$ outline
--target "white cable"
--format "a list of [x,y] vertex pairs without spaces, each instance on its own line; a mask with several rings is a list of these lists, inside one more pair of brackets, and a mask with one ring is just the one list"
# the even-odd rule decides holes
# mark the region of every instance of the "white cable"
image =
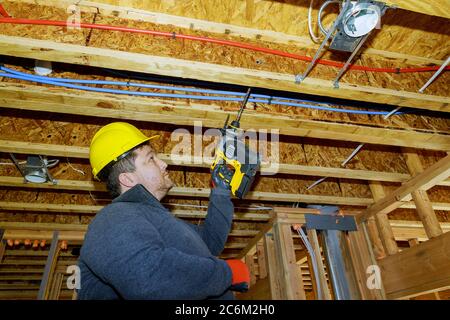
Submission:
[[[15,165],[15,164],[11,162],[12,163],[8,162],[4,162],[0,163],[0,165]],[[26,161],[20,161],[22,162],[18,162],[20,165],[21,163],[21,165],[26,163]]]
[[83,175],[85,175],[85,172],[72,166],[71,163],[70,163],[68,158],[66,158],[67,160],[68,165],[75,171]]
[[297,229],[297,231],[305,246],[310,255],[311,261],[312,259],[311,263],[313,267],[313,271],[315,275],[315,279],[316,283],[318,300],[321,300],[322,296],[322,291],[321,286],[318,275],[318,267],[315,253],[309,241],[308,241],[307,237],[302,228],[303,227],[301,227]]
[[308,28],[310,36],[313,41],[313,42],[318,43],[320,39],[314,33],[312,26],[312,9],[314,0],[311,0],[308,12]]

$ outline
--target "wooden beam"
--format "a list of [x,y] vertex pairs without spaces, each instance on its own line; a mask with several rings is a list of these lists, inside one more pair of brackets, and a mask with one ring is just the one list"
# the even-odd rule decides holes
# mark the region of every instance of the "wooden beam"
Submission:
[[[389,223],[389,219],[386,213],[380,213],[375,215],[375,220],[380,237],[382,243],[385,249],[385,251],[388,255],[392,255],[397,253],[399,249],[398,248],[393,232]],[[374,182],[370,182],[369,186],[374,198],[375,202],[382,200],[386,196],[383,187],[380,183]]]
[[397,254],[378,261],[381,269],[381,273],[387,296],[390,299],[395,299],[404,298],[438,290],[442,290],[450,288],[450,233],[446,233],[415,246],[404,250]]
[[371,216],[380,213],[388,213],[402,205],[404,201],[413,191],[419,190],[427,190],[435,185],[439,182],[445,180],[450,174],[450,154],[428,168],[420,174],[416,176],[388,195],[384,198],[377,202],[361,213],[357,215],[357,221],[364,221]]
[[379,231],[374,217],[373,216],[368,218],[366,222],[367,226],[368,233],[370,238],[370,244],[372,245],[372,249],[377,260],[378,259],[385,257],[386,255],[384,247],[380,237]]
[[428,15],[436,16],[445,18],[450,19],[450,1],[432,0],[423,1],[421,0],[385,0],[384,2],[388,5],[407,10]]
[[50,248],[45,267],[44,272],[40,286],[38,296],[38,300],[47,300],[50,292],[50,286],[52,282],[53,278],[54,270],[56,266],[56,263],[58,259],[60,249],[58,244],[59,242],[59,231],[53,231],[53,237]]
[[101,67],[122,70],[141,72],[168,76],[188,78],[200,80],[280,90],[368,102],[376,101],[380,103],[438,111],[449,112],[450,98],[417,93],[343,83],[340,84],[340,88],[336,91],[331,81],[309,77],[304,80],[301,85],[295,83],[294,75],[248,69],[172,58],[147,55],[100,48],[88,47],[51,41],[0,35],[0,50],[4,55],[43,60]]
[[[103,4],[98,1],[70,0],[10,0],[7,2],[18,3],[28,3],[54,7],[66,10],[70,5],[75,5],[83,12],[100,14],[101,16],[119,18],[135,21],[143,21],[163,25],[169,25],[187,29],[228,35],[253,40],[257,39],[261,41],[295,45],[300,48],[307,49],[311,49],[313,53],[318,49],[319,45],[313,42],[310,37],[299,34],[294,31],[289,34],[285,32],[277,31],[277,25],[273,24],[270,25],[270,30],[256,26],[251,23],[246,27],[234,24],[222,23],[211,21],[209,16],[202,19],[164,13],[162,12],[143,10],[136,8],[139,4],[133,3],[134,8],[120,6],[116,5]],[[363,56],[378,56],[392,60],[396,59],[405,63],[430,65],[431,64],[440,65],[445,61],[426,57],[416,56],[404,53],[382,50],[371,48],[366,48],[361,54]],[[285,18],[286,11],[280,10],[280,14]],[[158,8],[165,11],[165,6]],[[186,16],[190,13],[185,12]],[[276,14],[272,9],[272,13]],[[274,20],[278,19],[273,17]]]
[[[411,178],[411,175],[401,173],[366,170],[324,167],[302,165],[286,164],[280,163],[278,167],[277,173],[283,173],[295,175],[314,176],[324,176],[349,179],[390,182],[405,182]],[[0,140],[0,151],[7,153],[11,152],[15,153],[30,154],[88,159],[89,155],[89,148],[85,147],[47,144],[19,141]],[[211,165],[213,158],[205,157],[186,157],[176,156],[164,153],[159,153],[158,157],[170,165],[176,165],[198,167],[203,167],[207,168]],[[90,191],[105,190],[101,183],[94,183],[91,187]],[[267,173],[274,171],[263,164],[261,173]],[[450,185],[450,180],[446,180],[438,185]]]
[[[366,206],[372,204],[374,200],[367,198],[345,197],[301,194],[287,193],[266,192],[252,191],[247,194],[246,200],[268,201],[287,202],[297,202],[323,204],[347,205],[358,206]],[[168,196],[185,197],[190,197],[209,198],[210,192],[210,188],[201,188],[175,187],[168,192]],[[10,181],[12,179],[0,179],[0,186],[30,188],[45,189],[49,188],[54,189],[65,189],[62,187],[46,184],[24,184],[22,178],[15,178],[23,182],[14,185]],[[38,210],[46,204],[23,204],[27,207],[34,211]],[[80,212],[80,211],[76,205],[66,205],[61,209],[65,212],[70,212],[69,208],[75,208],[75,212]],[[91,208],[86,207],[89,211],[84,213],[93,213],[94,206]],[[51,205],[47,208],[57,208],[62,207],[59,205]],[[82,182],[81,185],[89,185],[91,182]],[[17,210],[23,210],[20,204],[17,205]],[[8,206],[3,201],[2,206]],[[64,186],[64,180],[60,186]],[[96,209],[101,209],[98,205]],[[8,181],[3,184],[6,180]]]
[[[306,297],[304,289],[302,275],[299,271],[295,256],[293,239],[292,238],[291,225],[279,221],[277,217],[283,217],[284,213],[276,213],[275,220],[273,226],[273,234],[275,250],[278,263],[278,267],[275,273],[276,277],[280,278],[282,298],[286,300],[306,300]],[[274,274],[270,274],[271,278]]]
[[[439,222],[435,213],[432,206],[426,191],[422,190],[417,190],[412,192],[412,197],[414,202],[416,206],[417,212],[424,225],[426,231],[429,238],[433,238],[442,234],[442,230],[440,227]],[[412,150],[408,148],[406,150],[404,147],[403,152],[408,169],[413,176],[419,174],[423,172],[422,164],[419,157],[417,153]]]
[[[370,283],[374,288],[368,288],[368,268],[371,266],[377,266],[377,262],[371,249],[370,238],[369,240],[367,230],[364,224],[358,224],[358,231],[353,231],[348,233],[347,237],[350,256],[355,273],[356,282],[362,299],[365,300],[369,299],[372,300],[381,300],[385,299],[385,295],[382,283],[377,282],[378,279]],[[373,274],[373,270],[370,273],[371,276]]]
[[[97,93],[61,88],[49,88],[35,85],[0,82],[0,107],[36,111],[90,116],[163,123],[174,125],[193,126],[195,121],[201,121],[203,127],[218,128],[223,127],[223,122],[227,115],[234,115],[235,111],[224,111],[218,106],[191,102],[171,101],[146,97],[138,97]],[[378,128],[367,126],[305,119],[300,116],[276,114],[264,114],[257,111],[247,110],[241,121],[241,128],[246,129],[255,129],[278,130],[281,135],[302,136],[323,139],[341,140],[362,143],[378,144],[440,150],[450,150],[450,139],[447,135],[409,130]]]

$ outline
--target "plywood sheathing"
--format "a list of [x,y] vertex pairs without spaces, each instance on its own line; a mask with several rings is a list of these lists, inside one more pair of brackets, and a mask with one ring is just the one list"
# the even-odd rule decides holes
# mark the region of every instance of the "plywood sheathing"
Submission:
[[[59,42],[83,41],[82,36],[86,37],[83,43],[89,46],[178,58],[195,61],[199,61],[231,66],[237,66],[251,69],[285,73],[294,75],[302,72],[306,67],[306,62],[298,61],[288,58],[271,56],[263,53],[250,52],[243,49],[220,46],[214,44],[136,34],[124,34],[113,31],[93,30],[87,33],[88,30],[72,31],[74,35],[63,33],[66,28],[56,27],[45,27],[47,31],[39,29],[34,31],[35,26],[13,26],[5,24],[0,26],[0,33],[10,35],[29,37],[40,39],[49,39]],[[341,81],[356,84],[415,92],[429,79],[431,73],[404,74],[378,74],[367,72],[348,72]],[[213,34],[170,26],[121,19],[96,15],[94,23],[117,25],[145,29],[213,37],[224,39],[231,39],[271,48],[310,56],[314,55],[314,50],[304,50],[292,45],[265,43],[256,40],[240,39],[226,35]],[[66,20],[69,15],[65,10],[47,7],[25,4],[10,4],[9,9],[11,14],[15,17],[32,18],[40,18],[45,17],[55,19]],[[427,90],[428,94],[444,96],[450,95],[445,84],[450,78],[449,73],[445,73]],[[385,59],[372,57],[365,57],[355,63],[380,67],[399,67],[398,61],[393,62]],[[319,65],[312,71],[311,76],[330,80],[335,77],[338,69]],[[327,52],[324,56],[325,60],[329,58],[345,61],[345,55]],[[444,34],[440,36],[438,44],[446,43],[450,37]],[[87,14],[83,22],[93,22],[92,15]],[[423,40],[414,39],[413,44]],[[408,67],[403,62],[401,67]]]
[[[307,17],[310,1],[306,0],[293,1],[249,0],[230,0],[225,2],[218,0],[177,0],[167,1],[163,0],[143,1],[97,0],[97,2],[118,6],[118,5],[167,14],[252,28],[257,29],[274,31],[296,36],[301,35],[308,35]],[[389,50],[397,52],[401,52],[438,59],[445,59],[447,54],[440,49],[440,45],[446,41],[449,32],[446,26],[446,19],[399,9],[388,10],[382,19],[382,30],[372,39],[371,47],[382,50]],[[336,18],[337,6],[331,5],[325,11],[323,23],[326,27]],[[315,25],[318,10],[323,2],[314,2],[312,17]],[[427,36],[418,43],[416,41],[421,32],[425,32]]]

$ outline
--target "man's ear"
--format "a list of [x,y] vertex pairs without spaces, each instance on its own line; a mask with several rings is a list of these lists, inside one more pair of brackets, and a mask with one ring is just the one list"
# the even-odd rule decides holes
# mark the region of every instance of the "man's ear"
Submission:
[[124,173],[120,173],[118,178],[121,185],[127,188],[131,188],[135,186],[137,184],[137,180],[135,175],[133,174],[135,173],[127,172],[122,172]]

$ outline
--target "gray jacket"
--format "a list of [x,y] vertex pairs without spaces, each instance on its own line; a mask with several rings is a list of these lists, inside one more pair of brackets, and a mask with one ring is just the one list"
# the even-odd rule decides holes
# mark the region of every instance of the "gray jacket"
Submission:
[[228,190],[213,189],[210,198],[207,217],[201,226],[188,223],[175,217],[150,193],[140,184],[114,199],[112,203],[101,210],[89,225],[81,251],[79,262],[81,273],[81,288],[78,292],[78,299],[234,299],[233,293],[227,289],[231,286],[232,275],[230,269],[224,260],[216,258],[223,250],[231,225],[234,208]]

